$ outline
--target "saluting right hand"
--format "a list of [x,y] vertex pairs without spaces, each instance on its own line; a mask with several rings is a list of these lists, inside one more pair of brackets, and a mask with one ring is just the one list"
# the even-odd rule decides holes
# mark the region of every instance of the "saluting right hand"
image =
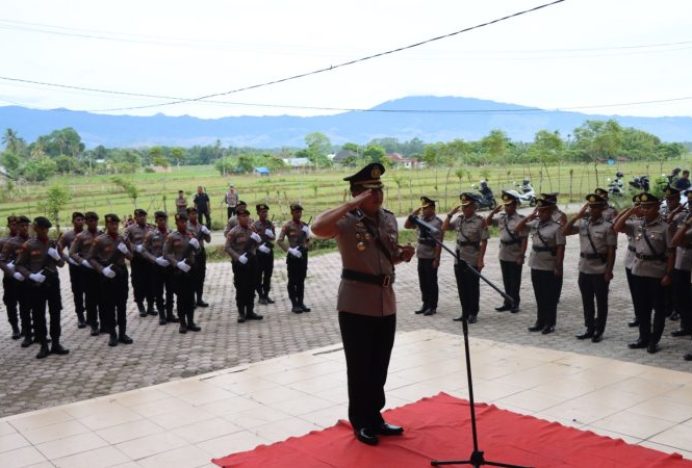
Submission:
[[372,189],[367,189],[351,199],[348,203],[352,209],[358,208],[366,199],[370,197],[373,192]]

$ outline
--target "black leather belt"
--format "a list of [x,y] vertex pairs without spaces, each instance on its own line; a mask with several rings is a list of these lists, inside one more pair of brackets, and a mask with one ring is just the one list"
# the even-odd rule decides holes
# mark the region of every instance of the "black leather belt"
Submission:
[[521,241],[521,239],[518,239],[510,241],[506,241],[500,240],[500,241],[502,245],[510,245],[519,244]]
[[636,258],[641,260],[648,261],[657,261],[664,262],[668,259],[666,257],[662,256],[648,255],[644,255],[636,253]]
[[556,249],[555,249],[551,247],[543,246],[539,246],[533,245],[532,248],[535,252],[549,252],[553,255],[556,255]]
[[369,274],[347,269],[343,269],[341,277],[344,279],[356,281],[371,284],[377,285],[383,287],[388,287],[394,283],[395,277],[394,275],[375,275]]
[[590,254],[584,253],[580,253],[580,257],[582,258],[589,259],[603,259],[604,257],[607,258],[607,254],[598,254],[594,253]]
[[456,243],[460,246],[472,246],[476,248],[477,250],[480,246],[480,242],[464,242],[463,241]]

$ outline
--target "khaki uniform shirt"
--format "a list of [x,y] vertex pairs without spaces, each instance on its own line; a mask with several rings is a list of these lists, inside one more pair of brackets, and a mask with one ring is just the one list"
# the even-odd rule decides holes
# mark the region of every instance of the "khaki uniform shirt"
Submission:
[[480,241],[489,239],[488,230],[485,224],[485,220],[478,214],[474,214],[468,219],[463,215],[458,216],[455,220],[450,223],[448,230],[454,230],[457,234],[457,249],[461,258],[472,266],[476,267],[480,252]]
[[58,276],[57,267],[65,265],[62,260],[57,261],[48,255],[48,248],[55,248],[57,251],[57,246],[55,242],[50,240],[42,241],[35,237],[31,237],[20,247],[20,252],[17,258],[17,270],[26,277],[31,273],[37,273],[42,271],[46,275]]
[[94,234],[86,228],[76,236],[70,247],[69,256],[77,263],[81,264],[82,260],[89,260],[91,248],[96,238],[102,234],[102,231],[97,230]]
[[125,228],[124,233],[124,237],[129,243],[132,248],[133,252],[133,256],[145,257],[137,251],[136,246],[144,243],[145,236],[151,231],[151,226],[147,225],[148,224],[141,225],[134,223]]
[[495,224],[500,228],[500,237],[499,260],[511,262],[517,262],[523,257],[522,250],[522,245],[523,241],[528,235],[525,230],[517,232],[516,227],[519,222],[526,217],[516,212],[509,216],[505,213],[501,213]]
[[[607,267],[608,247],[617,247],[617,238],[612,228],[612,224],[602,217],[595,221],[588,219],[580,219],[573,225],[579,231],[580,251],[579,272],[587,274],[601,274],[605,273]],[[597,258],[588,258],[597,255],[601,256]]]
[[[253,230],[258,234],[259,234],[262,239],[261,243],[272,249],[273,249],[274,245],[274,241],[276,237],[275,227],[271,221],[268,219],[265,221],[257,220],[251,225]],[[269,229],[273,233],[274,237],[272,238],[266,235],[266,230]]]
[[66,248],[69,250],[71,246],[78,234],[84,231],[84,229],[78,232],[73,229],[67,231],[61,235],[58,241],[58,249],[61,251]]
[[192,222],[188,221],[187,226],[187,231],[193,236],[198,239],[201,249],[204,249],[204,242],[210,242],[211,238],[210,234],[203,234],[201,230],[204,225],[198,222],[193,224]]
[[441,242],[443,239],[443,233],[441,229],[443,222],[439,217],[434,215],[429,218],[422,218],[424,222],[429,224],[438,229],[438,233],[432,235],[427,229],[417,228],[418,236],[418,241],[416,251],[417,258],[422,259],[436,259],[436,243],[434,238]]
[[288,238],[289,247],[297,247],[304,251],[307,247],[309,236],[309,226],[303,222],[295,223],[292,219],[283,225],[278,240],[282,241],[286,238]]
[[631,270],[633,266],[635,258],[635,253],[636,251],[634,239],[634,228],[637,223],[639,218],[632,217],[625,222],[624,228],[624,232],[627,236],[628,242],[627,250],[624,262],[625,268]]
[[[553,271],[556,266],[556,257],[553,253],[558,246],[567,244],[565,238],[562,232],[562,228],[558,222],[551,220],[541,223],[538,219],[527,224],[531,229],[532,248],[529,259],[529,268],[544,271]],[[552,250],[542,250],[548,248]]]
[[228,207],[235,208],[236,207],[239,200],[239,197],[238,192],[227,192],[224,197],[224,201],[226,206]]
[[[232,229],[236,226],[238,225],[237,216],[238,215],[235,215],[228,219],[227,224],[224,230],[224,236],[226,237],[231,230]],[[249,225],[252,226],[254,222],[251,217],[249,220]]]
[[0,268],[7,274],[11,276],[13,273],[8,269],[7,264],[11,262],[16,262],[22,247],[22,246],[29,238],[28,236],[24,237],[18,235],[7,238],[3,244],[2,250],[0,253]]
[[187,203],[187,201],[185,197],[179,197],[177,198],[176,199],[176,204],[177,212],[180,213],[186,213]]
[[608,206],[608,207],[603,210],[602,215],[602,216],[604,220],[612,223],[612,222],[615,218],[617,215],[617,211],[613,206],[609,205]]
[[671,236],[669,225],[660,218],[660,217],[647,225],[644,220],[637,222],[634,231],[634,241],[636,252],[636,257],[633,264],[632,274],[643,277],[662,278],[665,274],[667,266],[666,259],[668,255],[674,254],[674,250],[671,250]]
[[185,233],[181,233],[178,231],[174,231],[168,235],[164,243],[163,252],[163,256],[170,262],[171,266],[175,268],[177,263],[185,259],[188,265],[193,267],[195,260],[195,249],[191,246],[188,247],[192,235],[186,231]]
[[679,270],[688,271],[692,271],[692,228],[689,228],[683,223],[692,215],[688,212],[684,212],[676,216],[677,229],[686,229],[686,231],[682,245],[676,248],[675,269]]
[[149,231],[144,239],[143,243],[145,250],[142,255],[151,262],[155,263],[156,258],[163,256],[163,248],[165,241],[171,231],[161,231],[158,227]]
[[[337,303],[338,311],[370,316],[381,317],[396,314],[396,301],[392,283],[394,283],[394,265],[399,260],[398,227],[396,217],[390,212],[382,208],[374,219],[367,218],[358,209],[348,213],[335,224],[338,231],[336,240],[342,259],[342,268],[371,275],[388,275],[392,278],[389,286],[384,286],[342,278],[339,287]],[[376,234],[381,242],[379,246],[371,232]]]
[[562,226],[566,219],[566,214],[557,208],[556,208],[552,211],[551,218],[552,220]]
[[239,225],[230,231],[227,237],[225,245],[225,251],[230,254],[234,261],[236,259],[244,253],[248,257],[255,255],[258,243],[249,236],[254,232],[251,227],[245,228]]
[[122,273],[126,268],[126,257],[117,247],[121,242],[127,246],[125,238],[119,234],[112,236],[107,233],[103,233],[94,240],[89,253],[89,261],[94,267],[98,264],[104,267],[112,264],[116,273]]

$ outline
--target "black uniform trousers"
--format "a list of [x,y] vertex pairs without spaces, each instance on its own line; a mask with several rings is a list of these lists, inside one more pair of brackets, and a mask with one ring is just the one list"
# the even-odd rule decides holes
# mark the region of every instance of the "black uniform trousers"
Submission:
[[8,319],[10,323],[17,323],[17,310],[19,310],[19,317],[21,329],[25,336],[31,336],[32,330],[31,303],[28,289],[27,278],[23,281],[18,281],[11,277],[5,276],[3,280],[4,291],[3,298],[5,304],[7,308]]
[[120,335],[125,335],[127,326],[127,313],[126,308],[129,290],[128,285],[128,271],[126,267],[118,266],[113,266],[112,269],[116,272],[116,276],[111,279],[100,274],[100,281],[102,325],[103,329],[112,335],[116,333],[116,324]]
[[143,305],[146,299],[148,309],[154,305],[153,304],[152,288],[151,284],[152,280],[152,264],[136,253],[131,262],[131,280],[135,302],[139,305]]
[[32,282],[27,285],[27,292],[31,302],[31,312],[34,325],[34,331],[35,341],[43,345],[47,344],[46,306],[47,304],[50,321],[50,337],[54,346],[59,343],[61,334],[61,323],[60,325],[62,305],[60,290],[60,282],[57,274],[52,275],[46,274],[46,279],[43,283],[39,284]]
[[369,428],[377,429],[384,421],[380,412],[385,404],[385,395],[384,388],[386,381],[391,353],[394,341],[396,325],[396,315],[380,316],[368,316],[339,311],[339,322],[347,366],[347,372],[349,403],[349,419],[354,429]]
[[232,265],[234,286],[236,291],[235,297],[238,310],[240,315],[248,314],[254,312],[254,307],[255,289],[257,288],[258,268],[258,262],[257,257],[248,255],[248,261],[245,265],[237,261],[233,261]]
[[562,276],[556,276],[552,270],[543,270],[531,269],[531,276],[537,307],[537,316],[536,325],[540,327],[553,327],[556,325],[557,309],[557,305],[559,301],[559,295],[561,291],[559,286],[562,280]]
[[198,208],[198,218],[200,223],[205,224],[208,229],[211,229],[211,222],[210,215],[208,210],[199,210]]
[[[635,297],[634,288],[632,280],[632,272],[631,268],[625,268],[628,287],[629,289],[632,301],[633,307],[634,308],[636,307],[635,302]],[[635,312],[635,319],[636,317],[636,310]]]
[[234,216],[236,212],[236,207],[227,207],[227,220]]
[[587,274],[580,271],[578,279],[578,284],[581,294],[583,306],[584,319],[585,327],[590,330],[600,335],[604,332],[606,325],[608,313],[608,306],[609,284],[605,279],[603,274]]
[[274,261],[273,249],[270,253],[263,253],[259,251],[257,253],[257,274],[258,278],[256,284],[256,288],[259,298],[267,298],[271,287],[271,279],[273,271]]
[[182,324],[185,324],[188,319],[193,319],[194,317],[195,302],[194,293],[193,270],[186,273],[176,268],[173,274],[173,281],[176,299],[177,313],[178,317]]
[[170,317],[172,314],[174,302],[174,294],[173,273],[170,267],[163,267],[159,265],[152,265],[152,271],[153,275],[152,280],[152,294],[160,317],[163,318],[166,316]]
[[71,288],[76,313],[78,317],[83,317],[85,309],[85,287],[83,275],[81,273],[81,267],[76,265],[69,264],[69,272]]
[[675,302],[675,308],[680,316],[680,329],[686,331],[692,331],[692,290],[690,286],[691,272],[684,270],[674,269],[672,273],[672,284],[673,298]]
[[463,264],[455,264],[454,268],[458,291],[462,309],[462,317],[466,318],[477,315],[479,311],[479,277],[471,271],[474,267]]
[[513,299],[514,304],[509,304],[505,301],[504,305],[512,307],[512,309],[519,309],[520,297],[521,277],[523,268],[523,264],[519,264],[515,261],[510,261],[500,260],[501,269],[505,293]]
[[287,267],[288,281],[287,288],[289,297],[293,306],[298,306],[303,305],[304,299],[304,283],[307,275],[308,259],[308,254],[307,250],[301,248],[302,258],[297,258],[289,254],[287,256]]
[[438,269],[433,267],[433,263],[436,259],[430,259],[418,258],[418,275],[421,294],[421,298],[424,309],[436,309],[438,305],[439,292],[438,283]]
[[199,302],[203,301],[204,284],[206,276],[206,264],[207,256],[205,248],[201,248],[195,256],[195,262],[190,273],[192,274],[193,288],[194,295],[196,296],[195,300]]
[[[654,278],[635,275],[633,273],[632,278],[635,309],[635,313],[639,322],[639,339],[646,343],[658,343],[663,333],[665,325],[666,313],[665,297],[666,289],[660,283],[662,278]],[[652,328],[652,311],[653,313],[653,331]]]
[[85,297],[86,319],[87,323],[92,326],[97,327],[100,320],[102,326],[105,326],[102,312],[100,302],[101,275],[95,270],[81,266],[80,268],[80,272],[85,289]]
[[13,286],[13,281],[16,283],[9,275],[5,274],[3,278],[3,303],[5,304],[8,321],[13,328],[19,325],[18,316],[18,295],[17,288]]

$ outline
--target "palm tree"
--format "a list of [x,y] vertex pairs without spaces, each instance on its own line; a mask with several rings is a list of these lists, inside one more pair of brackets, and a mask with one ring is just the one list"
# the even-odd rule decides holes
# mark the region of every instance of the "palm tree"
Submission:
[[5,146],[6,150],[17,155],[21,140],[18,136],[17,132],[11,128],[7,128],[4,133],[2,137],[2,141]]

